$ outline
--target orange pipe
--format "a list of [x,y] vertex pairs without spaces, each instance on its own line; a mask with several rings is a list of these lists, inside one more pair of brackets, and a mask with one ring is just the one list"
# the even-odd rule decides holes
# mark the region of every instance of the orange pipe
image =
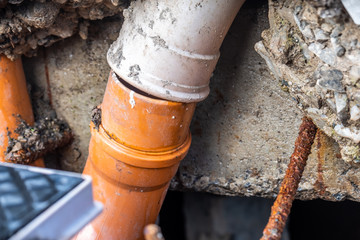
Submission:
[[195,104],[183,104],[151,97],[145,93],[137,94],[130,88],[133,88],[124,81],[120,82],[115,72],[110,72],[110,79],[103,99],[102,110],[102,124],[109,134],[111,136],[119,142],[129,147],[140,150],[147,151],[164,151],[175,148],[184,142],[188,135],[189,127],[195,108]]
[[189,130],[189,125],[195,109],[196,103],[180,103],[163,100],[151,97],[134,89],[130,89],[122,83],[115,74],[111,73],[102,105],[102,124],[96,128],[92,122],[91,127],[92,136],[89,148],[89,156],[83,173],[93,177],[93,186],[94,198],[104,204],[104,212],[77,235],[75,239],[116,239],[137,240],[144,239],[143,230],[146,225],[155,222],[168,188],[170,181],[177,171],[180,162],[186,155],[191,143],[191,136]]
[[[29,125],[34,124],[34,118],[31,104],[27,89],[25,75],[24,75],[21,57],[14,61],[12,61],[3,55],[0,55],[0,127],[0,161],[5,162],[5,154],[8,144],[8,132],[11,132],[11,137],[16,137],[16,133],[14,131],[17,127],[18,123],[17,118],[18,113]],[[44,167],[44,163],[42,159],[38,159],[30,165]]]

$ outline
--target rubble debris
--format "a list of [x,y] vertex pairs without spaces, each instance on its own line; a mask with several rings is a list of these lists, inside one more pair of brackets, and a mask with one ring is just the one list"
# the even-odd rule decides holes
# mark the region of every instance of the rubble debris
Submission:
[[63,147],[70,143],[73,137],[71,130],[65,122],[56,118],[47,118],[41,119],[35,122],[34,126],[30,126],[18,115],[19,126],[14,130],[15,134],[11,132],[8,132],[9,139],[5,159],[7,161],[22,164],[28,164],[50,152],[51,152],[58,148]]
[[301,126],[300,124],[299,134],[295,142],[295,148],[290,160],[284,179],[283,179],[279,193],[271,209],[271,215],[263,233],[261,240],[280,240],[284,228],[296,193],[309,155],[311,151],[311,147],[314,141],[317,130],[316,125],[308,117],[304,117]]
[[93,108],[91,112],[91,120],[94,124],[96,130],[99,130],[99,126],[101,125],[101,107],[99,106],[97,106]]
[[[269,14],[270,28],[262,32],[262,40],[255,45],[256,51],[265,59],[268,66],[278,81],[283,80],[293,83],[288,87],[288,91],[292,97],[298,100],[298,105],[321,129],[324,133],[333,138],[340,145],[342,158],[349,163],[359,162],[360,157],[355,154],[351,149],[359,148],[357,135],[360,130],[360,124],[357,110],[360,105],[360,70],[360,29],[353,21],[339,0],[328,0],[324,1],[312,0],[305,1],[299,0],[294,1],[284,0],[269,0]],[[289,54],[289,46],[293,54]]]
[[98,20],[121,13],[129,4],[129,0],[116,1],[104,0],[57,0],[45,1],[41,0],[27,1],[0,1],[0,54],[5,54],[8,58],[13,59],[20,55],[32,56],[36,55],[36,51],[39,46],[43,46],[47,47],[58,41],[78,33],[83,39],[87,39],[87,28],[90,20]]

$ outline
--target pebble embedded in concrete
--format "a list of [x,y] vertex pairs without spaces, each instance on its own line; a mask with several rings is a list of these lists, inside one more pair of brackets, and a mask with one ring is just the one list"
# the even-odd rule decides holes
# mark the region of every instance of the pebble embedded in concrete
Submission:
[[336,54],[329,48],[324,46],[323,44],[317,42],[315,43],[311,43],[309,46],[309,50],[319,57],[323,62],[328,64],[332,66],[335,66],[337,61],[336,60]]
[[313,40],[314,38],[313,30],[312,30],[310,25],[305,26],[302,30],[301,28],[301,33],[307,38],[310,40]]
[[350,120],[355,121],[359,120],[360,118],[360,108],[356,105],[354,105],[354,106],[350,108]]
[[341,71],[334,69],[330,70],[320,70],[319,74],[320,78],[319,80],[318,78],[317,85],[318,85],[322,88],[326,89],[327,90],[331,90],[337,92],[344,92],[344,88],[341,81],[343,79],[343,75]]
[[355,83],[360,80],[360,66],[352,66],[350,69],[349,74],[350,80],[354,83]]
[[340,121],[344,123],[347,121],[348,117],[348,102],[347,95],[343,93],[341,93],[335,92],[334,97],[335,95],[335,100],[337,115]]
[[330,24],[328,23],[324,23],[322,24],[321,25],[321,29],[328,33],[331,33],[333,28],[334,27]]
[[343,46],[339,45],[335,48],[336,55],[339,57],[345,56],[344,55],[346,51],[346,50]]
[[348,138],[352,140],[356,143],[359,143],[360,141],[360,131],[356,129],[352,129],[348,127],[345,127],[341,124],[337,124],[334,129],[336,133],[343,137]]
[[322,42],[323,41],[327,41],[329,38],[329,34],[325,32],[322,29],[318,29],[318,28],[314,30],[315,34],[315,40],[318,41]]
[[[360,126],[355,113],[356,107],[351,110],[352,106],[360,106],[360,87],[358,67],[360,67],[360,29],[351,19],[340,0],[322,1],[308,1],[294,0],[290,6],[286,0],[270,0],[269,18],[271,22],[270,29],[264,31],[263,40],[264,49],[261,56],[266,55],[268,65],[275,66],[282,74],[282,78],[295,84],[289,87],[289,92],[298,102],[299,107],[312,116],[317,125],[327,134],[335,139],[340,146],[342,158],[347,162],[354,162],[354,159],[360,159],[360,151],[351,151],[358,145],[350,138],[345,138],[334,132],[334,127],[339,123],[351,128],[351,132],[360,130]],[[297,34],[299,45],[292,45],[291,54],[275,51],[272,43],[283,34],[284,29],[293,29],[284,33],[290,40],[297,31],[302,35]],[[306,59],[305,64],[299,64],[298,58],[293,58],[299,50]],[[308,46],[309,54],[303,51],[304,46]],[[314,38],[309,36],[312,30]],[[308,27],[307,32],[303,32],[305,27]],[[284,47],[278,42],[279,48]]]
[[332,38],[336,38],[339,37],[339,36],[344,29],[344,25],[337,25],[333,30],[331,33],[330,37]]

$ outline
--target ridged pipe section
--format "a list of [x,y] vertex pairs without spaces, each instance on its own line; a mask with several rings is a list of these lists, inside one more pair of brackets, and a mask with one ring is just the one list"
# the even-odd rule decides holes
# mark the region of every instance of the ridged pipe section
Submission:
[[91,124],[91,130],[92,136],[89,148],[89,156],[83,173],[93,177],[93,186],[94,198],[104,204],[104,212],[77,235],[75,239],[121,239],[134,240],[143,239],[143,229],[147,224],[155,222],[168,188],[170,181],[177,171],[180,162],[186,155],[190,146],[191,138],[189,127],[195,108],[196,103],[185,103],[173,102],[155,98],[135,89],[123,82],[114,73],[110,73],[109,79],[101,109],[101,124]]
[[134,1],[128,9],[123,11],[125,19],[118,38],[111,46],[107,55],[108,62],[111,67],[119,76],[130,84],[147,93],[170,101],[187,102],[198,102],[205,99],[209,93],[209,80],[220,55],[219,49],[232,23],[244,0],[201,0],[196,1],[182,0],[150,0],[146,1]]

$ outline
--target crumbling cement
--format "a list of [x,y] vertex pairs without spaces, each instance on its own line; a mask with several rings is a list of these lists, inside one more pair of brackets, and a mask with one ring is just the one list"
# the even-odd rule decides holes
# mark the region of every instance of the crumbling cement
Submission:
[[[192,124],[192,145],[188,154],[181,164],[180,168],[171,185],[172,189],[202,191],[221,195],[242,196],[276,197],[291,155],[303,113],[297,108],[298,102],[297,98],[290,97],[286,90],[292,85],[276,80],[272,80],[263,61],[251,48],[259,38],[262,30],[268,28],[266,5],[261,8],[246,2],[234,22],[222,46],[220,60],[210,84],[211,91],[209,97],[203,102],[198,104]],[[316,137],[296,197],[305,200],[319,198],[334,201],[340,201],[345,199],[360,200],[359,180],[360,168],[342,160],[338,144],[324,133]]]
[[43,118],[36,121],[34,125],[30,126],[19,116],[17,116],[19,122],[18,126],[14,131],[14,133],[8,132],[9,139],[5,159],[7,161],[22,164],[27,164],[31,163],[37,159],[42,157],[46,154],[64,146],[70,143],[72,136],[71,130],[67,124],[67,123],[56,118]]
[[269,0],[269,14],[270,28],[262,33],[263,40],[257,43],[255,47],[258,52],[266,61],[268,66],[277,80],[288,89],[290,95],[296,99],[300,108],[305,111],[326,134],[335,139],[340,146],[342,157],[346,162],[360,163],[360,82],[360,29],[349,16],[339,0],[323,1],[290,1],[286,0],[276,1]]
[[83,39],[87,39],[89,22],[91,20],[98,20],[118,14],[128,5],[129,0],[53,0],[49,1],[39,0],[29,0],[25,1],[21,0],[0,1],[0,54],[4,54],[12,59],[19,55],[23,54],[29,56],[36,54],[38,46],[43,46],[47,47],[58,41],[78,33]]

